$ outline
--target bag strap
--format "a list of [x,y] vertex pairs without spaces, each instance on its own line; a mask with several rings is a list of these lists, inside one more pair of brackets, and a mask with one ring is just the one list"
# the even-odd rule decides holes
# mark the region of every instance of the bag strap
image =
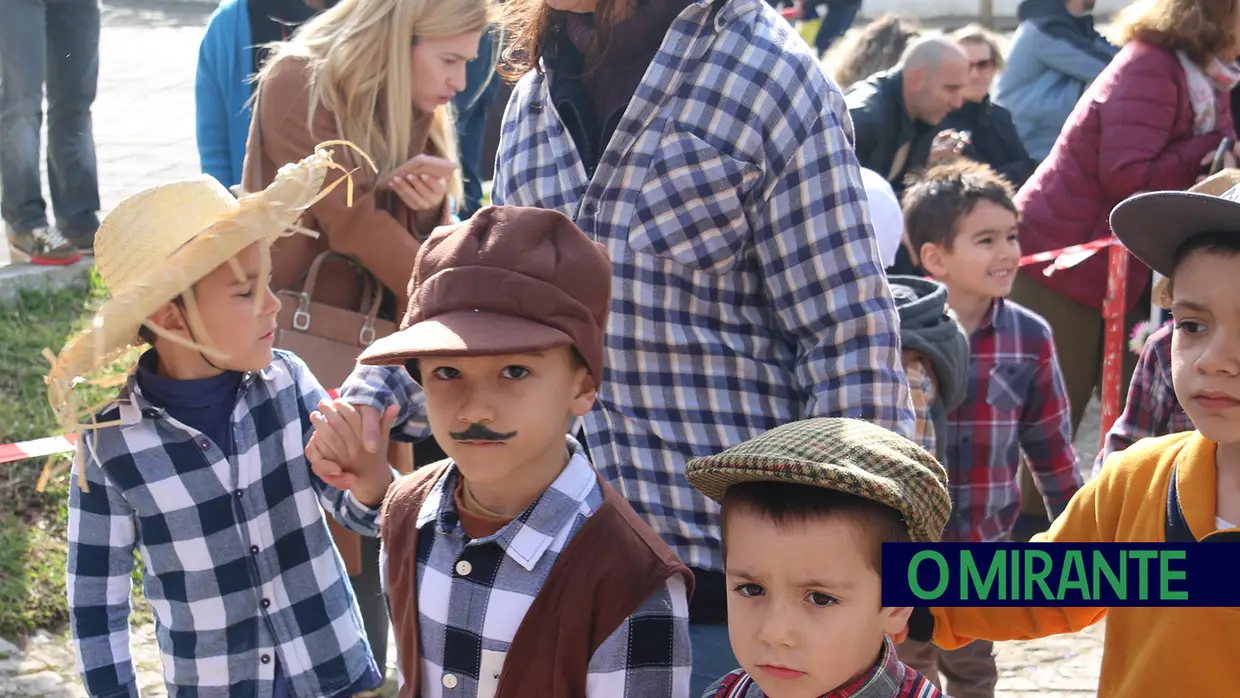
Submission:
[[303,282],[301,291],[296,292],[298,304],[293,316],[293,326],[295,330],[303,332],[308,331],[312,323],[311,308],[314,292],[323,263],[330,258],[337,258],[347,263],[355,273],[362,275],[364,284],[363,296],[369,295],[369,304],[364,301],[358,312],[364,315],[363,324],[359,334],[359,341],[362,346],[369,346],[376,338],[375,326],[382,301],[383,287],[377,280],[372,273],[350,258],[335,252],[328,250],[317,255],[310,266]]

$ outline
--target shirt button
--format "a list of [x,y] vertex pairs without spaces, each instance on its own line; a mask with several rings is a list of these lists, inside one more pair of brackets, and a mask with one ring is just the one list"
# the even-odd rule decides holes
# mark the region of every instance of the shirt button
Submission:
[[260,604],[263,609],[265,609],[269,608],[270,604],[270,600],[265,598],[261,600]]
[[468,576],[472,571],[472,567],[471,563],[465,560],[460,560],[455,566],[455,570],[459,576]]
[[238,498],[242,498],[245,490],[240,490],[240,489],[235,492],[235,496]]
[[251,546],[250,551],[251,555],[256,555],[260,552],[258,546]]
[[260,657],[260,659],[261,663],[265,664],[269,664],[271,660],[270,655],[265,654]]
[[202,450],[207,450],[210,448],[210,444],[208,441],[204,440],[199,443],[199,445]]
[[442,679],[442,683],[445,688],[449,689],[453,689],[458,685],[458,680],[456,676],[452,674],[445,674]]

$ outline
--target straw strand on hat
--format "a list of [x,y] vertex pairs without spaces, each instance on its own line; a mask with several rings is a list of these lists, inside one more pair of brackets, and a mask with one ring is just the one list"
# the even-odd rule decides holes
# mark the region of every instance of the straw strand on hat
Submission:
[[[75,390],[78,385],[115,386],[128,378],[87,379],[88,375],[127,354],[138,342],[139,329],[144,327],[160,339],[200,352],[206,358],[227,359],[208,337],[192,293],[193,285],[224,263],[240,278],[245,278],[235,256],[251,244],[260,243],[260,279],[266,279],[271,267],[270,246],[279,238],[299,234],[317,237],[318,232],[297,224],[303,213],[344,182],[348,206],[352,204],[354,171],[334,162],[330,148],[337,145],[355,150],[372,169],[375,163],[349,141],[329,141],[319,144],[308,158],[281,166],[272,183],[263,191],[236,198],[210,177],[158,186],[128,198],[106,217],[96,237],[96,265],[111,298],[98,310],[87,328],[69,340],[59,355],[43,352],[52,365],[46,377],[49,403],[60,425],[67,432],[86,432],[118,424],[118,420],[99,422],[96,416],[117,398],[84,409]],[[191,326],[195,326],[194,341],[173,334],[148,320],[162,305],[181,297]],[[324,188],[323,183],[330,169],[344,174]],[[78,467],[78,486],[86,490],[84,468]],[[255,294],[255,313],[261,309],[262,294]]]

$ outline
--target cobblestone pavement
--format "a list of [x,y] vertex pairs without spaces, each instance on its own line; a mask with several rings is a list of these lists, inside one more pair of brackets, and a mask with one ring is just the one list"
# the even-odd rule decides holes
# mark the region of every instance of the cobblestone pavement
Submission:
[[[195,175],[199,171],[194,139],[193,77],[198,43],[212,6],[193,2],[152,2],[148,0],[117,0],[105,3],[99,94],[93,114],[104,211],[126,196],[159,181]],[[997,697],[1009,698],[1063,698],[1095,695],[1102,644],[1102,629],[1100,625],[1078,634],[1027,642],[997,644],[1001,676]],[[85,695],[75,674],[73,656],[67,638],[42,632],[26,640],[22,649],[0,639],[0,697],[75,698]],[[131,639],[143,697],[165,697],[152,625],[136,627]],[[1097,440],[1097,413],[1094,409],[1081,429],[1081,462],[1091,463]],[[0,245],[0,266],[9,262],[6,245]],[[397,656],[393,647],[387,656]]]

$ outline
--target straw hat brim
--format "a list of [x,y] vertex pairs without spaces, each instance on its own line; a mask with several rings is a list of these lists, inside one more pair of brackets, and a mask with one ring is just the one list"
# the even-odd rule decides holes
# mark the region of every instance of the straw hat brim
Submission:
[[89,326],[69,341],[54,362],[47,378],[51,405],[66,427],[79,421],[81,416],[74,413],[71,394],[75,380],[95,372],[129,349],[136,341],[142,324],[162,306],[182,295],[209,274],[254,243],[270,243],[290,231],[307,208],[317,200],[328,168],[332,166],[330,153],[321,150],[300,162],[282,168],[271,185],[260,192],[243,197],[232,211],[194,237],[165,260],[153,266],[114,292],[95,314]]

